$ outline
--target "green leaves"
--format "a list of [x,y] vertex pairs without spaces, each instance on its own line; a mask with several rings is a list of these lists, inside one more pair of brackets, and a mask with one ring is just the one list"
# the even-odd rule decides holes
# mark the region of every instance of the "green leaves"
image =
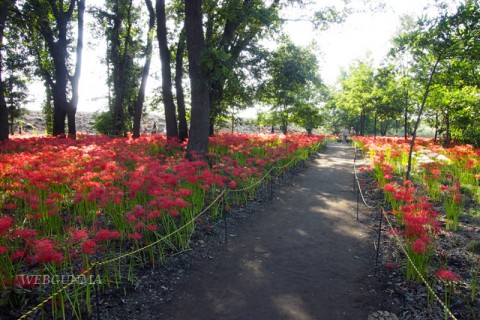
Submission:
[[[262,90],[261,100],[265,103],[271,105],[273,111],[277,112],[281,119],[282,127],[286,133],[288,123],[292,120],[291,116],[294,115],[293,120],[302,125],[306,123],[307,119],[313,119],[317,121],[316,115],[312,115],[315,111],[313,105],[318,103],[318,99],[322,82],[318,74],[318,65],[316,57],[311,48],[304,48],[296,46],[288,38],[282,38],[283,42],[273,54],[268,63],[268,69],[269,79],[267,79]],[[310,130],[316,126],[311,124],[307,124]]]

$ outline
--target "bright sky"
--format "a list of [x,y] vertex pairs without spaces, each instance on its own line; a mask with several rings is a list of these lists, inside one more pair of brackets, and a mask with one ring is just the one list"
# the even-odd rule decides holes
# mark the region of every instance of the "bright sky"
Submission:
[[[421,15],[423,8],[431,1],[425,0],[383,0],[386,5],[385,11],[357,13],[350,15],[345,23],[332,26],[329,30],[321,32],[312,31],[312,25],[307,22],[292,22],[287,25],[288,34],[298,45],[306,45],[314,39],[319,49],[319,54],[322,73],[322,77],[328,85],[334,84],[340,74],[341,68],[346,69],[356,59],[364,59],[368,52],[377,64],[381,62],[391,47],[390,41],[397,32],[400,26],[400,17],[406,14],[417,16]],[[353,0],[352,4],[360,9],[363,4],[363,0]],[[325,3],[325,0],[316,0],[315,3],[320,4]]]
[[[332,26],[329,30],[321,32],[314,31],[310,22],[290,22],[285,26],[285,30],[297,45],[307,45],[313,41],[317,44],[322,77],[327,84],[334,84],[339,75],[342,68],[346,69],[356,59],[364,59],[367,53],[370,53],[375,62],[379,63],[387,53],[390,47],[390,40],[399,28],[401,15],[408,14],[419,15],[429,0],[383,0],[387,5],[385,11],[379,12],[353,13],[344,24]],[[87,32],[85,36],[84,57],[80,87],[80,99],[78,107],[78,112],[92,112],[102,109],[106,104],[106,97],[108,93],[108,89],[105,83],[107,73],[106,66],[100,62],[105,56],[105,46],[98,43],[91,44],[92,40]],[[39,109],[44,99],[43,94],[42,84],[35,84],[33,89],[36,93],[33,101],[28,107],[32,109]],[[158,48],[153,54],[151,73],[159,78],[160,63],[159,63]],[[151,92],[159,86],[159,81],[150,77],[147,91]],[[363,5],[363,0],[352,0],[353,5],[359,6]],[[322,0],[316,0],[314,5],[318,6],[328,1]],[[342,0],[327,0],[336,3]],[[89,14],[86,20],[90,19]]]

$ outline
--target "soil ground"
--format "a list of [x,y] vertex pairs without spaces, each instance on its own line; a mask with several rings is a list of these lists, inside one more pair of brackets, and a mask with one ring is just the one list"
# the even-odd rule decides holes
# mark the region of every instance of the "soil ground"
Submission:
[[[266,201],[256,206],[251,214],[239,220],[235,226],[228,231],[228,242],[218,246],[215,252],[190,263],[186,271],[181,269],[181,277],[176,277],[171,289],[169,283],[156,283],[171,292],[170,298],[164,300],[155,294],[156,288],[137,291],[128,297],[125,306],[140,298],[144,302],[133,314],[128,311],[128,319],[361,319],[365,319],[376,310],[385,310],[385,297],[374,275],[375,262],[374,233],[369,225],[356,220],[356,196],[353,190],[352,166],[353,162],[353,149],[337,143],[330,143],[316,159],[309,161],[306,168],[294,176],[291,183],[276,190],[272,201]],[[102,312],[104,316],[122,315],[122,305]],[[146,302],[149,294],[153,301]]]

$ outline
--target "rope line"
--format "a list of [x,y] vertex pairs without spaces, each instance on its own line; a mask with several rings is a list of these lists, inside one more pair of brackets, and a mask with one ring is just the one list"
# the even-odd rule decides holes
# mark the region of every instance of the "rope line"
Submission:
[[293,157],[287,164],[280,166],[272,166],[264,175],[260,180],[247,187],[240,189],[223,189],[219,195],[204,209],[183,225],[172,232],[143,247],[137,249],[128,253],[100,262],[95,262],[92,264],[76,277],[73,277],[71,281],[63,286],[18,318],[18,320],[26,319],[30,315],[41,308],[46,303],[79,281],[77,280],[79,279],[96,267],[110,264],[136,254],[154,246],[164,241],[187,227],[193,223],[202,215],[208,211],[213,205],[219,201],[229,192],[239,192],[248,190],[258,185],[269,176],[272,171],[276,169],[283,169],[291,165],[297,159],[303,160],[305,156],[305,153],[309,153],[307,149],[297,156]]

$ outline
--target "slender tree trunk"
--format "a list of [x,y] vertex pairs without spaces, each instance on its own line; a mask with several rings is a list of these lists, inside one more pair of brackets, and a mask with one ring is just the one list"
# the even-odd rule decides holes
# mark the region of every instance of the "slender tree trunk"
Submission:
[[410,146],[408,161],[408,165],[405,180],[409,180],[410,175],[412,168],[412,158],[415,142],[417,130],[419,126],[424,108],[427,99],[429,94],[431,85],[438,66],[441,60],[441,57],[438,57],[433,67],[428,81],[426,85],[425,90],[423,97],[421,106],[414,126],[414,129],[411,141]]
[[376,139],[377,127],[377,115],[375,115],[374,120],[374,139]]
[[360,123],[360,128],[361,136],[364,136],[365,134],[365,111],[363,108],[361,112]]
[[437,141],[438,135],[438,111],[435,115],[435,128],[434,139],[434,143],[438,142]]
[[115,9],[116,17],[114,23],[114,38],[112,41],[112,53],[114,64],[113,68],[114,86],[115,97],[113,117],[113,135],[126,135],[125,123],[126,119],[124,107],[125,90],[125,81],[129,48],[131,41],[131,33],[132,23],[131,18],[132,4],[132,0],[129,1],[127,9],[127,17],[126,21],[127,27],[124,39],[122,52],[119,52],[120,48],[120,31],[122,22],[119,17],[120,8],[119,7],[118,0],[115,3]]
[[286,135],[288,131],[288,115],[286,111],[286,106],[284,106],[283,109],[281,121],[282,121],[282,133]]
[[234,134],[235,120],[235,106],[232,106],[232,110],[231,125],[231,134]]
[[[4,86],[5,86],[2,74],[3,68],[3,61],[2,52],[0,49],[0,141],[3,141],[9,139],[8,117],[8,113],[7,106],[4,94]],[[4,30],[6,23],[10,4],[8,0],[4,0],[0,6],[0,48],[3,47]]]
[[380,124],[380,134],[381,136],[385,136],[386,121],[381,121]]
[[191,84],[191,111],[190,136],[187,147],[187,159],[193,159],[198,156],[207,159],[209,130],[209,89],[206,77],[200,65],[200,58],[205,49],[202,19],[202,0],[185,0],[185,21],[189,66],[189,72]]
[[68,129],[69,137],[74,138],[76,137],[76,120],[75,118],[78,105],[79,97],[79,82],[81,75],[82,62],[83,44],[84,18],[85,4],[85,0],[77,0],[78,8],[77,28],[78,32],[77,39],[76,56],[76,60],[75,71],[71,81],[72,89],[72,97],[67,114],[68,120]]
[[445,120],[445,138],[444,145],[445,147],[449,147],[451,142],[450,122],[450,115],[449,110],[447,110]]
[[144,66],[142,72],[142,76],[141,83],[135,104],[134,109],[133,136],[133,138],[137,138],[140,136],[141,124],[141,119],[143,111],[143,107],[145,98],[145,93],[146,85],[149,73],[150,66],[152,53],[152,49],[153,35],[155,24],[155,12],[151,0],[144,0],[149,13],[149,26],[147,38],[147,45],[145,51],[145,61]]
[[186,41],[185,34],[185,27],[183,27],[179,37],[179,41],[177,47],[176,57],[175,80],[176,95],[178,116],[179,128],[179,137],[181,141],[183,141],[188,138],[188,127],[186,117],[185,104],[184,91],[182,83],[183,73],[183,59],[185,52]]
[[176,117],[176,110],[173,98],[172,89],[172,84],[170,60],[170,51],[168,47],[166,21],[165,0],[156,0],[157,28],[157,35],[159,46],[162,74],[162,93],[165,111],[165,115],[167,138],[178,138],[178,129]]
[[45,133],[49,135],[53,135],[53,117],[54,111],[52,105],[52,86],[50,85],[48,80],[46,80],[44,85],[45,91],[45,103],[42,110],[45,118]]
[[[66,94],[67,90],[68,74],[66,66],[66,49],[60,41],[55,46],[55,51],[52,53],[55,67],[55,82],[52,91],[53,100],[54,102],[53,135],[59,137],[65,137],[65,123],[67,112],[69,108]],[[66,36],[65,41],[66,43]]]

